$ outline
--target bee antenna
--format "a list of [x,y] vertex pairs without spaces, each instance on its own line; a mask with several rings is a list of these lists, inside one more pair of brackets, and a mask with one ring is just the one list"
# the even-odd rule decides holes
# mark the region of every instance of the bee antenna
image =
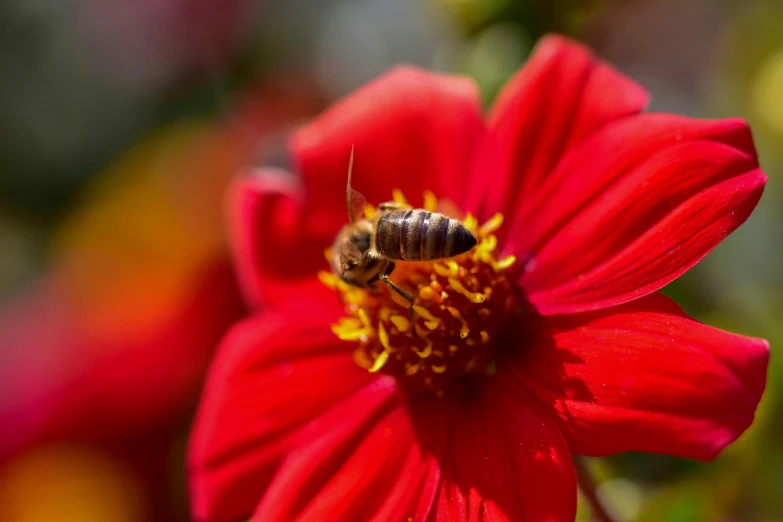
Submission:
[[352,225],[354,222],[353,207],[352,208],[353,191],[351,186],[352,178],[352,170],[354,154],[354,146],[352,143],[351,153],[349,161],[347,182],[346,195],[346,207],[349,218],[349,221]]

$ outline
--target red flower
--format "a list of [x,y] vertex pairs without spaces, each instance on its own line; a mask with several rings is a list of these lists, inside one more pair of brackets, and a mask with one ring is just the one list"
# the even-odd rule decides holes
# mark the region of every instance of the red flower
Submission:
[[[236,326],[224,340],[208,380],[190,451],[193,509],[198,520],[409,520],[574,520],[577,498],[571,452],[598,457],[634,449],[709,460],[750,426],[765,385],[768,343],[717,330],[689,318],[676,304],[656,291],[695,264],[750,215],[765,185],[747,126],[740,120],[702,121],[664,114],[640,114],[648,100],[645,91],[575,43],[552,36],[541,43],[525,68],[506,86],[486,120],[482,118],[475,86],[465,79],[399,67],[358,91],[293,136],[290,147],[302,180],[268,169],[237,183],[233,211],[237,266],[251,302],[268,302],[270,308]],[[398,264],[392,279],[416,296],[416,336],[405,311],[382,286],[378,295],[336,284],[345,306],[315,275],[325,267],[323,252],[346,222],[344,188],[350,146],[355,145],[354,186],[375,204],[389,199],[394,187],[404,190],[415,207],[433,206],[431,191],[479,219],[461,215],[480,240],[473,252],[447,262]]]

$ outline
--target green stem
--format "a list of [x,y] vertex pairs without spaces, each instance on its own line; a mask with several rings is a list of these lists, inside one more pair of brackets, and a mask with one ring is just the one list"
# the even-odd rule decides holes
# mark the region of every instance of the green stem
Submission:
[[594,519],[600,522],[615,522],[613,518],[611,517],[598,497],[596,490],[596,485],[593,477],[589,470],[587,465],[583,458],[578,456],[574,455],[574,462],[576,470],[579,487],[584,497],[588,501]]

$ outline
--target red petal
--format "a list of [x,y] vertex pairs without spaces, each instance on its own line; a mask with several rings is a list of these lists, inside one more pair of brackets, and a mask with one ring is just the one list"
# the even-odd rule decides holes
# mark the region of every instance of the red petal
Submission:
[[263,303],[274,303],[291,300],[292,286],[303,286],[301,293],[324,292],[326,288],[313,277],[319,269],[325,268],[324,250],[335,238],[335,228],[346,222],[344,216],[330,220],[308,211],[302,184],[291,174],[277,169],[267,168],[256,171],[250,176],[236,180],[229,190],[228,209],[235,266],[242,289],[248,302],[256,307]]
[[281,521],[368,520],[384,500],[384,496],[401,472],[414,445],[413,434],[404,411],[397,399],[395,381],[390,378],[382,378],[359,392],[310,425],[297,440],[297,445],[283,464],[255,513],[253,520],[268,522]]
[[527,64],[512,78],[499,95],[489,117],[487,138],[472,187],[468,208],[475,211],[484,205],[483,218],[499,210],[505,213],[518,209],[554,168],[565,153],[581,143],[594,132],[609,122],[641,111],[647,104],[648,94],[638,85],[598,59],[582,45],[562,37],[551,36],[541,40]]
[[[574,521],[576,508],[576,483],[573,465],[567,444],[549,416],[531,397],[519,393],[510,394],[494,385],[490,379],[479,379],[476,387],[468,386],[463,397],[447,394],[446,398],[412,405],[414,422],[425,449],[431,448],[441,456],[442,477],[429,520],[436,521]],[[440,422],[445,425],[446,443],[443,449],[437,451],[437,442],[429,442]]]
[[598,312],[547,317],[536,320],[535,329],[523,334],[525,345],[498,368],[508,368],[508,373],[499,377],[516,383],[533,394],[555,414],[573,452],[593,456],[601,456],[627,451],[645,451],[709,460],[740,435],[753,421],[754,413],[765,386],[769,350],[766,341],[732,334],[702,324],[688,317],[673,301],[658,293],[627,304]]
[[640,115],[609,126],[567,157],[521,213],[515,217],[507,250],[512,250],[527,261],[520,283],[533,306],[542,314],[572,313],[617,305],[657,290],[695,264],[748,217],[760,197],[766,178],[759,169],[747,125],[738,120],[709,122],[665,115]]
[[335,307],[297,301],[288,310],[269,312],[242,323],[228,334],[214,363],[205,390],[190,449],[190,479],[194,514],[197,520],[228,520],[250,516],[262,495],[280,459],[289,448],[291,439],[303,425],[371,382],[375,377],[354,365],[348,345],[336,339],[328,327],[337,316]]
[[390,200],[392,189],[400,188],[414,205],[421,206],[423,190],[428,189],[443,198],[449,198],[462,207],[464,202],[467,183],[484,129],[477,88],[471,80],[454,76],[430,73],[411,67],[398,67],[366,85],[327,111],[314,122],[294,135],[291,143],[300,171],[304,177],[309,204],[313,209],[346,222],[345,187],[351,146],[355,144],[355,157],[353,169],[353,186],[374,204]]
[[402,521],[406,522],[426,520],[431,511],[435,496],[440,484],[441,474],[440,466],[436,458],[429,454],[424,454],[419,446],[414,446],[393,487],[385,497],[384,503],[371,520],[375,522]]

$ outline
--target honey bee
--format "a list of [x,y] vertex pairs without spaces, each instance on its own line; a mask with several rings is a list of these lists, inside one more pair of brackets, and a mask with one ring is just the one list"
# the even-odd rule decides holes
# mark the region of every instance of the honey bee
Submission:
[[346,191],[346,204],[349,221],[338,233],[332,247],[331,262],[333,271],[346,283],[363,288],[370,288],[379,280],[408,301],[410,313],[413,317],[413,296],[390,280],[389,276],[395,268],[395,261],[433,261],[457,256],[468,251],[476,245],[478,239],[458,220],[450,218],[440,213],[415,208],[392,201],[380,204],[374,217],[370,219],[363,217],[366,200],[362,194],[352,188],[353,147],[348,168],[348,179]]

